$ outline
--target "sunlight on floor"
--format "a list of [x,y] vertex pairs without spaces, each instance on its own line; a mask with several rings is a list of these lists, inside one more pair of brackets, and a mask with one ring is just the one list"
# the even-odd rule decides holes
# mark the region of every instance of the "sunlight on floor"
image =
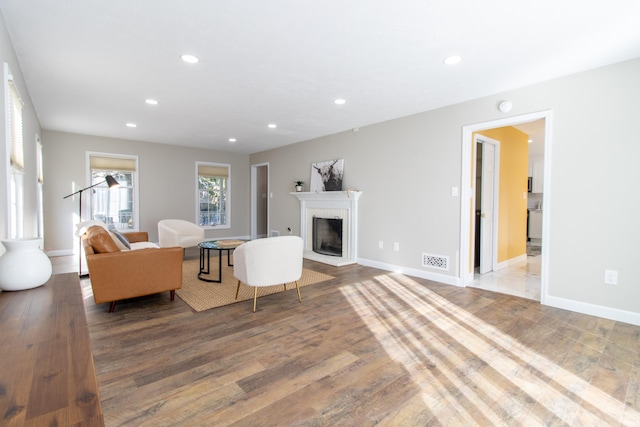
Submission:
[[[503,425],[506,419],[519,423],[536,420],[543,425],[550,418],[562,421],[570,425],[577,419],[588,420],[590,425],[640,425],[640,413],[608,395],[579,377],[525,346],[509,335],[476,317],[409,278],[396,274],[387,274],[357,285],[342,288],[343,293],[391,358],[404,366],[416,385],[422,389],[424,405],[435,418],[443,417],[442,422],[464,425]],[[422,317],[417,323],[416,316]]]

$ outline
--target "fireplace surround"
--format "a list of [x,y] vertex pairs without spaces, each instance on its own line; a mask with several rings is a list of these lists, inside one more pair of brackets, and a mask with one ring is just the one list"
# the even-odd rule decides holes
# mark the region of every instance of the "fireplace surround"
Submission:
[[[361,194],[361,191],[332,191],[330,192],[299,192],[291,193],[300,201],[300,220],[301,236],[304,242],[304,258],[336,266],[348,265],[357,263],[358,200]],[[313,216],[325,218],[342,218],[342,256],[321,254],[313,251]]]

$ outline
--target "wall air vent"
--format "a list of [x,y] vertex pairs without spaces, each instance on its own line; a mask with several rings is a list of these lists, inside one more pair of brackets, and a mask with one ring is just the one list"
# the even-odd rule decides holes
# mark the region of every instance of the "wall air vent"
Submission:
[[422,267],[428,267],[433,268],[441,270],[449,270],[449,257],[447,256],[429,254],[423,253],[422,256]]

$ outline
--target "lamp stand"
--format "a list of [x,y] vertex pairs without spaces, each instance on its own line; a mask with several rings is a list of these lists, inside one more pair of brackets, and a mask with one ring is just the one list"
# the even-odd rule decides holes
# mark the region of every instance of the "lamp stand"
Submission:
[[[85,278],[89,277],[89,273],[83,274],[82,271],[82,255],[83,247],[82,242],[82,238],[80,235],[79,239],[78,254],[78,260],[79,278]],[[82,222],[82,193],[84,189],[83,190],[79,190],[78,194],[79,196],[79,221]]]
[[[79,194],[79,221],[82,222],[82,192],[105,182],[106,182],[109,188],[110,189],[120,185],[111,175],[106,175],[105,180],[79,190],[62,198],[64,199]],[[83,249],[82,244],[82,238],[83,237],[79,236],[78,259],[78,269],[80,278],[85,278],[89,277],[89,274],[82,274],[82,253]]]

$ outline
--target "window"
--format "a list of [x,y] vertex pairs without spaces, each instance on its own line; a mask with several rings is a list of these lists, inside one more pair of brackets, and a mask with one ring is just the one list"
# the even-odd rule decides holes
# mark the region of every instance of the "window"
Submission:
[[43,167],[43,154],[42,156],[43,147],[38,134],[36,134],[36,151],[37,173],[37,215],[38,237],[44,238],[44,223],[43,200],[43,184],[44,180]]
[[[126,231],[138,229],[137,195],[137,157],[95,153],[89,153],[89,160],[91,179],[91,185],[99,184],[91,190],[91,218],[105,223],[110,227]],[[110,190],[105,181],[107,175],[111,175],[120,185]]]
[[229,211],[230,203],[230,165],[226,164],[208,163],[196,162],[197,174],[197,223],[202,226],[209,228],[230,228],[230,215]]
[[7,64],[4,64],[6,103],[7,107],[7,140],[9,147],[9,166],[8,170],[9,196],[9,208],[8,237],[15,238],[23,237],[24,195],[24,165],[23,142],[23,120],[22,115],[23,103],[14,82]]

